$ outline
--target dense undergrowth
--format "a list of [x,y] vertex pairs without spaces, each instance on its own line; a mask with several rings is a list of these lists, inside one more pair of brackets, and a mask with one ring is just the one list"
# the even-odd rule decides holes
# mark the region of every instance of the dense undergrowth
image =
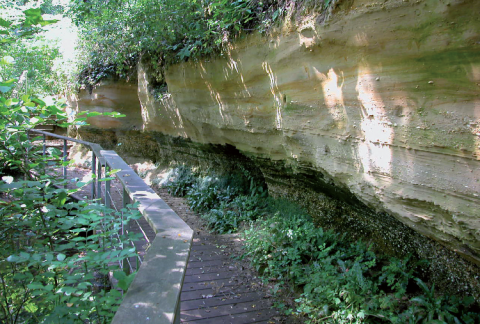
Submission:
[[128,257],[136,256],[136,250],[129,245],[134,236],[117,235],[121,227],[129,220],[140,216],[138,211],[125,209],[120,212],[111,211],[95,201],[77,201],[71,197],[84,183],[78,183],[78,189],[64,189],[65,180],[45,172],[50,168],[59,168],[69,163],[63,161],[60,151],[51,147],[44,152],[40,144],[43,139],[28,132],[54,117],[59,124],[67,125],[60,104],[47,106],[42,100],[23,95],[20,99],[6,98],[0,95],[0,189],[0,323],[109,323],[122,300],[122,290],[112,289],[108,276],[112,273],[119,281],[118,288],[126,290],[133,276],[127,276],[119,266],[119,262]]
[[384,255],[373,249],[372,245],[359,241],[351,241],[344,235],[315,226],[310,216],[298,206],[285,200],[268,197],[266,189],[245,170],[226,176],[196,172],[184,165],[172,170],[162,183],[173,195],[186,197],[192,209],[200,213],[212,231],[220,233],[231,233],[243,229],[245,240],[244,257],[248,257],[265,280],[273,284],[273,293],[285,293],[288,288],[296,294],[294,307],[288,307],[284,304],[277,305],[287,313],[295,315],[309,323],[478,323],[480,319],[473,297],[444,296],[419,277],[421,265],[426,262],[408,257],[401,259]]
[[131,74],[140,58],[150,67],[157,83],[164,83],[162,70],[172,63],[216,55],[224,55],[228,50],[230,42],[247,33],[258,32],[263,33],[269,30],[275,23],[293,12],[321,12],[337,1],[325,0],[280,1],[268,0],[166,0],[116,0],[112,1],[94,0],[73,0],[70,5],[69,14],[81,30],[80,43],[83,54],[83,81],[87,84],[93,85],[104,77],[114,74],[127,78]]
[[[86,118],[82,117],[74,121],[68,121],[64,103],[59,100],[49,105],[37,95],[31,95],[33,91],[51,95],[60,89],[51,86],[52,61],[47,59],[50,55],[57,56],[57,52],[50,52],[48,47],[34,47],[41,27],[55,22],[43,19],[41,8],[32,8],[22,11],[14,10],[10,19],[0,18],[0,130],[0,323],[10,324],[19,323],[110,323],[134,274],[128,275],[119,265],[124,259],[138,255],[130,242],[136,238],[132,235],[119,235],[119,229],[131,219],[139,217],[138,209],[125,209],[118,212],[108,209],[97,201],[78,201],[72,197],[85,183],[78,182],[76,189],[65,189],[66,181],[49,172],[67,165],[58,149],[52,147],[43,149],[43,138],[30,131],[38,126],[53,123],[60,127],[84,125]],[[0,8],[17,8],[17,2],[0,3]],[[34,81],[27,87],[22,87],[22,74],[28,74],[25,80]],[[119,280],[117,287],[111,287],[109,278],[110,274]]]
[[45,172],[50,168],[59,168],[69,163],[64,162],[58,149],[50,148],[43,152],[41,138],[27,132],[54,116],[59,125],[65,122],[65,115],[58,105],[47,106],[43,101],[24,95],[19,99],[8,99],[0,95],[0,153],[0,323],[109,323],[122,300],[122,291],[111,287],[109,277],[112,273],[119,281],[118,288],[126,290],[134,275],[128,276],[120,267],[120,261],[137,255],[135,249],[130,246],[130,241],[136,238],[131,235],[118,235],[119,229],[131,219],[140,217],[138,210],[125,209],[119,212],[113,211],[95,201],[77,201],[71,196],[87,183],[78,183],[78,189],[64,189],[65,180]]

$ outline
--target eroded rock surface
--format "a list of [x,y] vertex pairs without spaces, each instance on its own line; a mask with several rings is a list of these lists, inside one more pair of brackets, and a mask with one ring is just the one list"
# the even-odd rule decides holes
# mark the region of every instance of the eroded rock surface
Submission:
[[[334,196],[351,195],[377,212],[386,212],[408,228],[436,241],[474,263],[480,264],[480,23],[480,2],[455,0],[385,1],[350,0],[341,1],[326,24],[321,17],[313,17],[285,26],[268,36],[250,35],[230,45],[225,56],[171,66],[164,74],[169,92],[158,100],[151,93],[148,70],[140,64],[138,82],[138,103],[133,103],[122,111],[129,116],[117,126],[102,122],[94,126],[127,130],[137,127],[143,131],[150,146],[136,150],[162,150],[162,143],[155,147],[155,134],[184,138],[190,143],[230,145],[251,158],[263,170],[271,190],[280,192],[281,176],[267,168],[268,163],[278,162],[290,169],[291,177],[305,177],[306,182],[325,184],[311,187],[316,192],[334,187]],[[99,96],[113,85],[106,85],[95,90]],[[123,144],[129,141],[129,136],[121,135]],[[382,222],[379,215],[370,222]],[[472,285],[478,285],[478,278],[473,279]],[[134,151],[136,144],[129,143]]]

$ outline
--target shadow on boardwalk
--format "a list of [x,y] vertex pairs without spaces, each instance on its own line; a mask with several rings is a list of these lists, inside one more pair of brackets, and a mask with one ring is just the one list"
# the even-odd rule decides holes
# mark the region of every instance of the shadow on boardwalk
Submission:
[[217,323],[233,324],[248,323],[290,323],[290,321],[271,307],[275,300],[268,293],[268,289],[257,276],[254,270],[249,267],[248,262],[234,258],[239,255],[242,244],[242,240],[239,235],[215,235],[208,232],[198,215],[191,211],[183,198],[173,197],[169,195],[166,189],[160,189],[158,193],[161,197],[194,231],[194,240],[184,282],[181,298],[181,322],[194,324]]

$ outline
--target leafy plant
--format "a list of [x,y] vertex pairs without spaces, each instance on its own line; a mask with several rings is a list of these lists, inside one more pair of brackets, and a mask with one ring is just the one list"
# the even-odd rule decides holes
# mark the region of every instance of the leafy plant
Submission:
[[[479,320],[478,314],[472,311],[473,299],[435,295],[434,286],[430,287],[419,279],[414,277],[416,268],[419,263],[408,257],[403,260],[375,254],[370,245],[360,242],[350,242],[343,236],[314,226],[309,216],[297,206],[283,200],[274,200],[269,202],[269,216],[257,220],[245,233],[245,248],[244,257],[248,257],[266,280],[273,280],[278,283],[274,292],[287,283],[301,289],[301,295],[295,299],[296,309],[286,309],[287,313],[307,318],[308,323],[452,323],[473,323]],[[408,298],[407,286],[415,279],[424,294]]]
[[[2,93],[8,93],[12,97],[19,98],[23,95],[53,95],[64,91],[67,86],[66,75],[53,75],[54,62],[61,57],[57,46],[46,41],[40,36],[44,26],[56,23],[58,20],[44,20],[42,9],[31,7],[25,10],[26,7],[18,6],[12,0],[7,0],[0,16],[0,56],[1,61],[0,78],[0,89]],[[9,93],[11,89],[14,93]]]
[[163,186],[167,187],[170,194],[175,196],[184,197],[188,191],[195,182],[196,177],[192,171],[192,169],[184,165],[180,166],[172,169],[165,177],[165,181],[162,182]]
[[[10,199],[1,202],[0,220],[2,219],[0,227],[0,277],[2,284],[0,288],[0,318],[3,323],[32,322],[79,322],[87,320],[91,323],[99,323],[111,320],[112,312],[121,302],[121,292],[110,288],[108,276],[110,272],[120,272],[119,262],[125,258],[135,256],[137,251],[127,244],[134,236],[116,236],[122,224],[120,215],[99,205],[86,202],[77,202],[69,200],[70,191],[55,188],[51,180],[46,176],[42,176],[38,181],[14,181],[9,177],[4,177],[0,184],[0,191]],[[139,216],[138,210],[135,214],[124,209],[123,223]]]
[[415,278],[416,283],[421,289],[423,294],[410,299],[411,306],[403,313],[399,317],[399,322],[418,323],[477,323],[480,319],[480,314],[473,312],[469,309],[474,303],[474,299],[470,296],[459,298],[455,296],[441,295],[436,294],[434,284],[431,288],[419,278]]
[[[139,216],[138,212],[123,210],[123,217],[99,205],[89,202],[75,202],[68,197],[77,190],[56,189],[63,182],[45,173],[46,167],[56,161],[62,166],[58,150],[47,150],[46,155],[35,142],[38,138],[29,136],[27,131],[54,115],[60,124],[65,116],[59,105],[48,106],[41,100],[24,95],[21,99],[10,99],[0,96],[0,127],[5,130],[0,133],[0,170],[4,175],[0,184],[0,278],[0,322],[5,323],[74,322],[102,323],[110,320],[122,298],[121,292],[111,288],[108,283],[108,273],[121,271],[117,261],[136,255],[129,243],[133,236],[116,236],[122,223]],[[127,289],[128,280],[124,280],[121,287]]]
[[241,228],[250,224],[250,223],[263,215],[265,207],[265,199],[258,196],[238,196],[229,202],[222,200],[219,206],[208,211],[201,216],[207,223],[208,227],[213,231],[221,234],[238,232]]

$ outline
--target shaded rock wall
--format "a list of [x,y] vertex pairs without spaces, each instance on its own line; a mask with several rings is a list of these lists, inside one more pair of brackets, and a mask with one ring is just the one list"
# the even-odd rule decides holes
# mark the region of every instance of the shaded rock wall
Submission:
[[[478,265],[480,261],[480,23],[480,2],[473,0],[428,0],[412,1],[390,0],[379,2],[363,0],[340,1],[329,22],[323,23],[323,17],[309,17],[301,21],[291,21],[269,36],[249,35],[230,45],[225,56],[171,66],[165,73],[169,94],[154,100],[149,84],[149,70],[139,65],[138,101],[125,108],[128,118],[113,126],[104,121],[95,123],[97,127],[114,127],[115,143],[130,147],[125,152],[142,152],[150,157],[175,151],[183,156],[192,156],[205,148],[201,144],[228,145],[237,149],[261,169],[272,192],[295,198],[314,211],[323,204],[323,194],[359,205],[365,205],[373,210],[370,217],[352,213],[352,220],[330,221],[326,215],[322,222],[358,233],[363,225],[366,236],[396,251],[413,252],[420,256],[437,257],[436,251],[444,256],[441,269],[455,268],[458,264],[470,274],[469,288],[479,290],[478,268],[458,260],[457,254]],[[162,144],[158,134],[171,136],[170,145]],[[94,95],[116,86],[106,84],[94,91]],[[134,136],[138,128],[146,139]],[[410,244],[416,234],[420,243]],[[460,281],[467,286],[468,275]],[[373,226],[384,221],[388,226]],[[442,245],[436,245],[425,238],[432,239]],[[344,212],[339,208],[338,217]]]

